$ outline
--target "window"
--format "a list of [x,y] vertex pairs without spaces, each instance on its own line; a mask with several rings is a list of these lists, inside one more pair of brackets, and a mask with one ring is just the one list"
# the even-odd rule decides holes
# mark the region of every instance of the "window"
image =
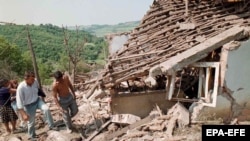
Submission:
[[[199,68],[199,73],[198,88],[197,99],[202,99],[203,103],[204,101],[203,105],[211,107],[215,107],[216,105],[217,95],[218,91],[219,75],[219,69],[220,63],[218,62],[198,62],[188,66],[191,67]],[[172,72],[174,73],[172,75],[168,77],[167,92],[168,95],[167,96],[168,100],[174,100],[172,99],[178,100],[179,98],[175,96],[173,96],[175,92],[174,93],[175,88],[176,76],[176,72]]]

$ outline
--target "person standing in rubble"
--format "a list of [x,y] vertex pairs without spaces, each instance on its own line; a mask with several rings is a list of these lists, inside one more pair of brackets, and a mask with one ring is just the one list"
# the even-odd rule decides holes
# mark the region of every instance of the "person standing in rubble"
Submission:
[[35,140],[39,137],[36,135],[35,128],[35,124],[36,118],[35,120],[36,113],[36,109],[41,109],[44,114],[46,118],[46,120],[49,126],[49,130],[58,130],[58,129],[55,125],[54,127],[54,122],[49,108],[47,104],[38,96],[38,88],[39,88],[37,80],[35,78],[35,73],[32,71],[26,71],[24,75],[24,80],[18,85],[16,93],[16,97],[17,107],[22,116],[23,120],[28,121],[28,134],[30,139],[33,140]]
[[[24,131],[27,125],[25,124],[27,124],[26,121],[23,120],[21,115],[17,108],[16,101],[16,92],[12,94],[11,99],[11,105],[18,117],[20,121],[20,122],[19,128],[23,129]],[[17,89],[18,85],[18,81],[14,79],[9,81],[10,83],[10,88],[15,89]]]
[[10,84],[9,80],[5,79],[1,79],[0,82],[0,121],[3,123],[6,130],[6,134],[5,132],[4,136],[7,135],[11,134],[11,129],[9,125],[10,122],[12,126],[12,131],[13,133],[16,129],[16,122],[18,118],[15,112],[11,106],[11,95],[16,92],[16,89],[10,88]]
[[52,85],[52,91],[55,103],[58,107],[60,111],[61,111],[63,115],[63,119],[67,129],[68,134],[69,133],[71,133],[73,128],[72,124],[72,120],[71,118],[75,116],[78,112],[78,107],[76,101],[76,97],[73,86],[70,80],[69,79],[68,75],[64,74],[60,71],[56,71],[53,75],[53,76],[55,79]]

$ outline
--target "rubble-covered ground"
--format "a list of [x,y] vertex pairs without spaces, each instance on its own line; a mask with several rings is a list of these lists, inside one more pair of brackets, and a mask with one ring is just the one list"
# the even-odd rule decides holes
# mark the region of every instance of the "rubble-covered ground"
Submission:
[[[148,117],[141,119],[135,116],[131,115],[111,115],[109,107],[109,97],[102,97],[97,99],[89,100],[85,99],[82,92],[77,92],[77,102],[79,106],[79,112],[73,119],[73,123],[75,128],[72,134],[66,133],[65,127],[63,123],[61,114],[58,109],[54,103],[52,97],[48,94],[51,92],[47,92],[46,102],[49,106],[56,125],[59,127],[60,131],[49,131],[47,125],[43,121],[43,116],[39,110],[37,110],[37,114],[36,131],[39,136],[39,141],[64,141],[77,140],[81,141],[88,140],[98,141],[102,140],[123,141],[138,141],[142,140],[143,141],[178,140],[188,140],[192,141],[201,140],[201,123],[190,123],[188,110],[184,108],[181,103],[178,103],[171,108],[167,113],[162,113],[160,109],[157,107],[150,113]],[[18,141],[22,140],[24,141],[28,140],[27,132],[21,132],[9,135],[4,137],[5,130],[2,124],[0,126],[0,141]],[[119,119],[120,116],[126,117],[123,120]]]

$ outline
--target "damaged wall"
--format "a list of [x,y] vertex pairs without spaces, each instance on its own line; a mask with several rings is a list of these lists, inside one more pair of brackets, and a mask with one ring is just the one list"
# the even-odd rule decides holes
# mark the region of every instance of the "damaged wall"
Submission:
[[120,33],[122,34],[117,34],[109,35],[107,38],[109,42],[109,53],[112,54],[114,53],[123,47],[123,46],[127,41],[129,38],[129,33]]
[[143,118],[149,115],[149,114],[156,106],[157,105],[161,109],[163,113],[167,113],[167,110],[173,106],[176,102],[174,101],[168,101],[166,98],[166,91],[151,91],[153,92],[137,93],[130,93],[124,94],[112,95],[112,102],[111,104],[112,114],[118,114],[127,113],[135,115]]
[[239,47],[235,41],[229,44],[224,45],[222,49],[221,58],[221,72],[220,76],[221,82],[221,86],[219,90],[218,98],[216,104],[216,108],[205,107],[201,110],[197,119],[195,120],[201,120],[208,119],[212,120],[216,119],[221,118],[226,122],[231,121],[235,118],[239,120],[250,120],[250,86],[249,88],[250,76],[249,78],[250,67],[249,62],[250,58],[249,54],[250,50],[250,40],[242,42]]

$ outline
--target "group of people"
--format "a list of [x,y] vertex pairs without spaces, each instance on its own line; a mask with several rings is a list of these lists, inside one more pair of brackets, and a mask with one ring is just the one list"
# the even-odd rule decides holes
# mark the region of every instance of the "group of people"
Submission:
[[[24,80],[18,84],[19,82],[5,79],[0,79],[0,121],[4,124],[7,134],[10,134],[16,130],[16,125],[18,118],[23,122],[27,122],[28,133],[30,140],[36,140],[38,137],[35,131],[35,126],[36,110],[40,108],[43,113],[46,121],[50,130],[58,130],[54,123],[50,110],[48,106],[43,99],[47,95],[44,95],[43,91],[39,87],[38,83],[35,77],[35,73],[32,71],[26,71],[24,75]],[[52,84],[52,95],[57,106],[62,113],[64,122],[66,126],[68,133],[71,133],[73,128],[71,118],[75,116],[78,112],[78,107],[76,101],[76,97],[73,86],[68,76],[64,74],[60,71],[56,71],[53,75],[54,76],[54,80]],[[11,124],[11,129],[9,124]]]

